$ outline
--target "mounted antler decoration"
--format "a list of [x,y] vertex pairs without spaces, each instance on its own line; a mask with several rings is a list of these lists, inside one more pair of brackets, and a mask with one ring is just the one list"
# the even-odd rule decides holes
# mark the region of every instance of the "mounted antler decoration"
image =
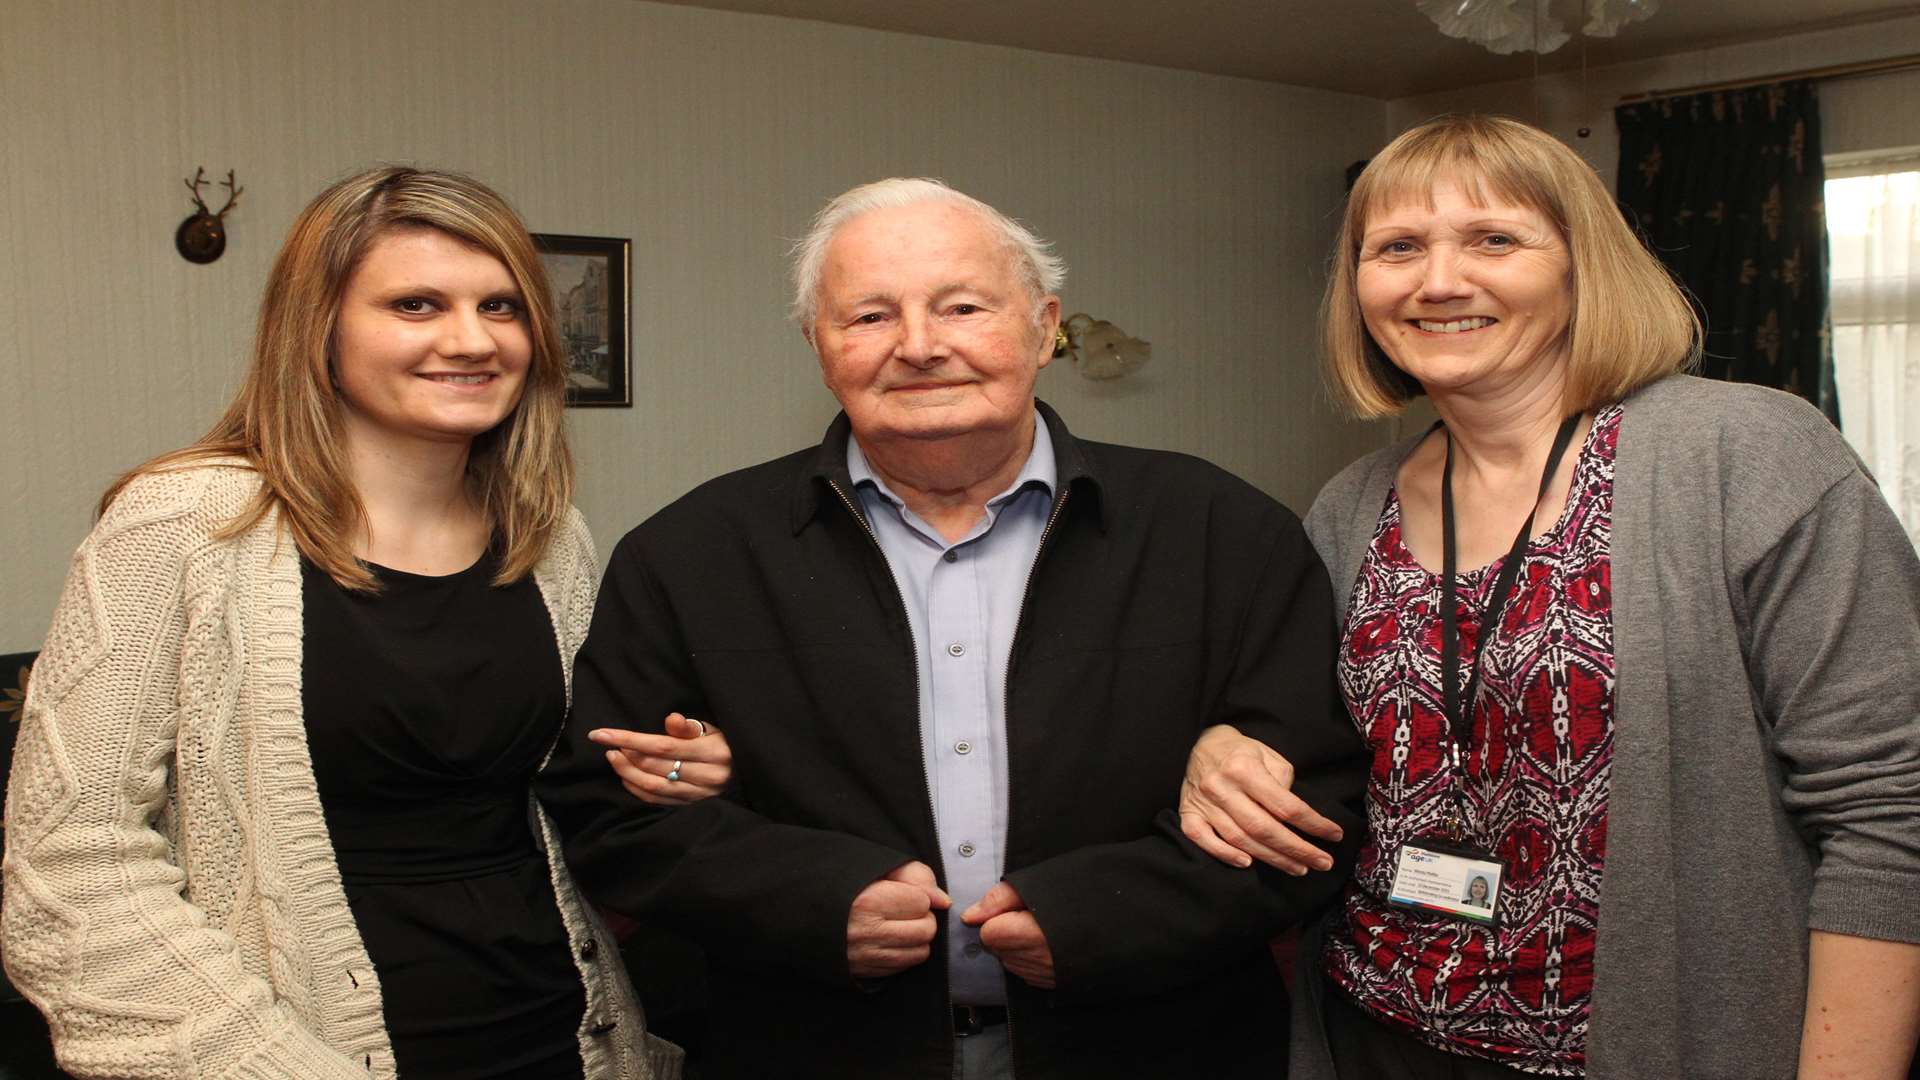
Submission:
[[185,181],[198,211],[183,221],[175,232],[176,247],[182,257],[195,264],[212,263],[223,254],[226,244],[226,235],[223,222],[224,215],[231,209],[244,189],[236,186],[234,170],[229,170],[228,177],[220,184],[230,190],[226,203],[217,213],[210,211],[199,190],[212,184],[204,179],[204,167],[197,167],[195,177]]

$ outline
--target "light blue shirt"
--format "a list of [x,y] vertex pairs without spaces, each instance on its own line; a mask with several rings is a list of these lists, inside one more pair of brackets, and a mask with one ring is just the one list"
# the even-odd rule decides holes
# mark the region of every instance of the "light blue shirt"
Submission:
[[1010,651],[1026,587],[1052,505],[1057,476],[1053,446],[1044,421],[1036,413],[1034,443],[1026,463],[1010,487],[987,502],[985,518],[953,545],[903,504],[872,471],[854,438],[848,438],[848,470],[863,511],[889,564],[905,605],[919,660],[918,696],[922,749],[947,889],[955,902],[947,914],[951,993],[956,1004],[988,1005],[1005,1003],[1003,968],[979,943],[978,929],[965,926],[958,916],[1001,879],[1007,819],[1006,684]]

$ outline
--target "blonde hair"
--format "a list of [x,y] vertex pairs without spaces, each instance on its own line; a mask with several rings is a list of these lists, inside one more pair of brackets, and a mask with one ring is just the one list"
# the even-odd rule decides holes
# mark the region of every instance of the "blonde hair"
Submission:
[[1544,215],[1558,228],[1570,251],[1574,295],[1568,337],[1569,358],[1563,405],[1569,415],[1620,399],[1637,388],[1694,365],[1699,355],[1703,328],[1679,284],[1642,243],[1595,172],[1567,146],[1541,130],[1510,118],[1491,116],[1441,116],[1404,132],[1370,161],[1349,194],[1321,312],[1322,350],[1330,389],[1337,400],[1363,419],[1396,414],[1421,387],[1393,364],[1367,331],[1358,301],[1356,279],[1360,242],[1372,213],[1407,198],[1428,198],[1441,179],[1458,181],[1476,200],[1494,196]]
[[574,465],[565,437],[566,354],[555,322],[548,279],[523,222],[499,195],[478,181],[458,174],[395,166],[367,170],[341,180],[319,194],[296,219],[272,267],[262,301],[250,363],[239,393],[218,422],[194,444],[146,462],[119,478],[101,498],[102,514],[129,481],[151,471],[189,466],[220,457],[240,457],[259,474],[263,485],[252,505],[220,529],[221,537],[239,536],[274,511],[301,553],[345,588],[371,592],[377,580],[353,555],[353,537],[364,511],[351,477],[342,436],[342,400],[332,372],[334,333],[345,285],[374,242],[396,231],[432,228],[488,253],[505,265],[521,295],[532,349],[525,386],[511,415],[473,440],[467,463],[468,486],[498,537],[502,558],[494,584],[509,584],[533,572],[572,504]]

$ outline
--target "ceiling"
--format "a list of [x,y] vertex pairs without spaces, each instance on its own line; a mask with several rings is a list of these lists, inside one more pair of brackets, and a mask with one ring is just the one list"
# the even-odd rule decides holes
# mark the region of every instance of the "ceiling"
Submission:
[[[1536,72],[1534,55],[1496,56],[1473,44],[1445,37],[1411,0],[667,0],[692,6],[815,20],[941,38],[1116,60],[1306,86],[1388,99],[1530,76]],[[1537,61],[1542,72],[1580,67],[1583,40],[1588,65],[1598,66],[1768,37],[1915,14],[1914,0],[1664,0],[1661,10],[1647,21],[1627,26],[1613,39],[1579,38]],[[1550,0],[1563,23],[1578,27],[1580,0]]]

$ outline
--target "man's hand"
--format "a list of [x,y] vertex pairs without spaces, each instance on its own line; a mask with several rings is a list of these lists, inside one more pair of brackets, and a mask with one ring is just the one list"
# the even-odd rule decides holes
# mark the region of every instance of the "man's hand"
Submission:
[[1053,989],[1055,985],[1053,960],[1048,942],[1039,924],[1013,886],[1001,880],[980,900],[961,914],[965,925],[980,927],[981,944],[998,958],[1005,969],[1036,988]]
[[1217,725],[1204,731],[1191,752],[1181,787],[1179,811],[1183,833],[1199,847],[1222,862],[1245,869],[1254,858],[1295,876],[1332,867],[1332,857],[1299,836],[1294,828],[1331,842],[1342,839],[1342,829],[1290,792],[1295,770],[1286,758],[1228,725]]
[[855,979],[881,978],[896,974],[928,960],[938,924],[933,912],[948,909],[952,899],[938,887],[933,869],[919,861],[905,863],[861,891],[851,905],[847,932],[849,969]]
[[618,728],[601,728],[588,732],[588,739],[606,748],[607,760],[626,790],[637,798],[655,806],[682,806],[719,794],[731,780],[731,750],[725,736],[711,724],[689,718],[677,712],[665,717],[665,734],[651,734]]

